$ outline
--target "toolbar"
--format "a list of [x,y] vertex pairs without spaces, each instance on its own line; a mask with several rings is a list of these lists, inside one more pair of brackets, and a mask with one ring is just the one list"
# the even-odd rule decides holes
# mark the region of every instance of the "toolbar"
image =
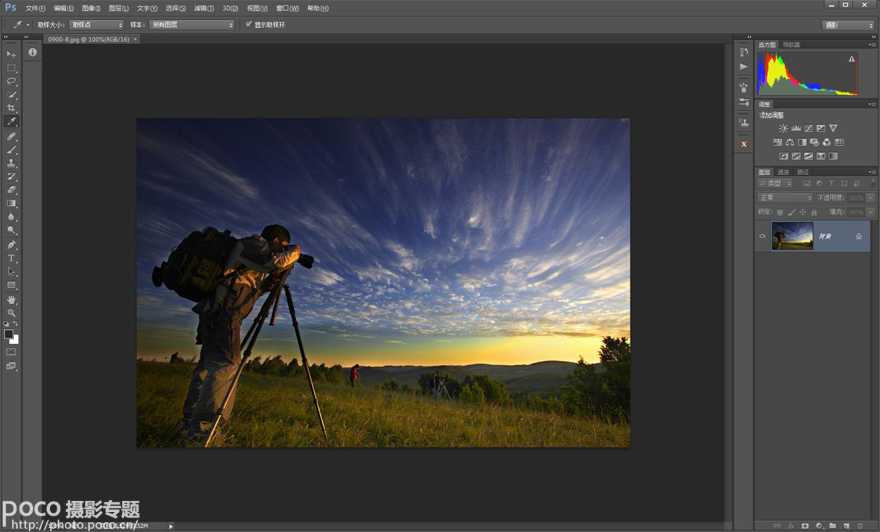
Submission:
[[4,250],[3,271],[3,298],[1,303],[4,347],[3,371],[17,373],[20,368],[19,356],[21,347],[21,280],[22,276],[21,261],[23,231],[21,222],[23,202],[21,174],[22,152],[21,108],[22,98],[22,76],[23,64],[31,50],[20,41],[3,42],[2,53],[2,120],[0,148],[3,157],[2,212],[2,246]]

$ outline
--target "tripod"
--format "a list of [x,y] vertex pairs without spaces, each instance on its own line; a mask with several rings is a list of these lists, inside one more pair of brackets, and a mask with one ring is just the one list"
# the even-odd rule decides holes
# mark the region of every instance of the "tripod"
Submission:
[[296,317],[293,300],[287,281],[291,268],[284,273],[271,290],[269,297],[265,300],[258,313],[241,343],[241,347],[245,349],[240,361],[234,377],[215,416],[212,427],[204,446],[206,448],[210,447],[217,434],[218,428],[224,412],[237,386],[246,362],[250,355],[271,308],[270,326],[274,325],[278,306],[283,289],[301,356],[303,367],[312,395],[317,414],[325,440],[329,441],[308,362],[303,346],[300,331]]

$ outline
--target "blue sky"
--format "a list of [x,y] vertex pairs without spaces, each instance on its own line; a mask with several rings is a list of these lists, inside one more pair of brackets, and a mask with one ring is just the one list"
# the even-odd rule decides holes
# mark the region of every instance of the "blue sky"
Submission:
[[[280,223],[289,228],[295,241],[318,260],[312,270],[295,269],[291,282],[306,347],[312,360],[343,364],[526,363],[535,361],[593,359],[602,335],[629,335],[630,121],[621,119],[394,119],[138,120],[137,187],[138,354],[146,357],[197,353],[192,337],[196,319],[189,302],[150,282],[150,272],[189,231],[211,225],[240,236],[259,233],[264,224]],[[261,337],[256,353],[290,355],[295,347],[285,311],[281,322]]]

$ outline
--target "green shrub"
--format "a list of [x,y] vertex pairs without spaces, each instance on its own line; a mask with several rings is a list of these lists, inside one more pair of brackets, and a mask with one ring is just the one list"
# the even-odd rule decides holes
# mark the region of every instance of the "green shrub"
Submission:
[[342,383],[345,379],[345,373],[341,365],[337,364],[325,370],[325,377],[327,381],[336,384]]
[[431,393],[433,389],[434,374],[426,373],[419,376],[418,382],[420,389],[421,393],[426,395]]
[[506,405],[511,403],[511,396],[503,383],[491,379],[485,375],[478,375],[476,376],[467,376],[464,381],[464,386],[474,386],[479,387],[482,391],[486,402],[494,404]]
[[549,413],[562,414],[566,411],[564,402],[558,396],[552,395],[543,395],[536,393],[523,393],[514,398],[514,403],[518,406],[532,410]]
[[473,384],[466,384],[461,387],[461,389],[459,397],[461,401],[469,403],[479,404],[483,404],[486,400],[483,390],[480,386]]
[[381,389],[387,391],[392,392],[396,392],[400,390],[400,387],[396,381],[392,380],[389,380],[381,384]]

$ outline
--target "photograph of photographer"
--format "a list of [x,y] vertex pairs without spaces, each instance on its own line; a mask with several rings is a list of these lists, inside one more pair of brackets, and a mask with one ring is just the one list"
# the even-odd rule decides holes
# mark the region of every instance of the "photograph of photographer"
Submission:
[[630,121],[624,118],[332,119],[142,119],[137,122],[137,447],[418,447],[628,447],[630,443]]

